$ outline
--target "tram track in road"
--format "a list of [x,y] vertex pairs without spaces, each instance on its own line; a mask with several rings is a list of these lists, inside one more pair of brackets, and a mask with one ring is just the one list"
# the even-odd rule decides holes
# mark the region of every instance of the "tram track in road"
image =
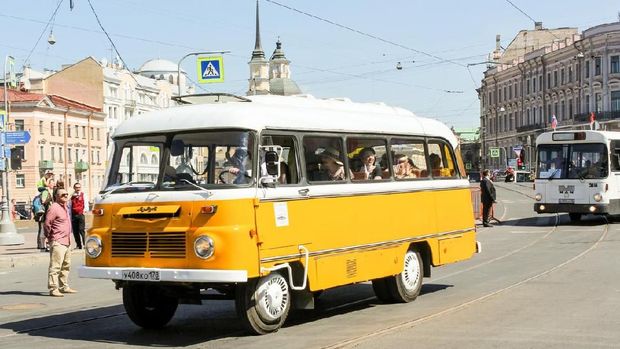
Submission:
[[[483,294],[477,297],[421,317],[385,327],[381,329],[377,329],[372,332],[322,347],[324,349],[348,348],[357,346],[369,340],[388,335],[399,331],[408,329],[427,321],[456,312],[516,288],[550,274],[559,269],[583,257],[598,247],[601,242],[608,236],[610,222],[604,217],[605,223],[598,239],[592,243],[589,247],[577,254],[567,259],[533,275],[495,290]],[[448,278],[464,272],[473,270],[505,258],[534,245],[558,230],[559,224],[559,215],[556,214],[556,224],[545,235],[529,244],[505,254],[463,270],[443,276],[432,281]]]

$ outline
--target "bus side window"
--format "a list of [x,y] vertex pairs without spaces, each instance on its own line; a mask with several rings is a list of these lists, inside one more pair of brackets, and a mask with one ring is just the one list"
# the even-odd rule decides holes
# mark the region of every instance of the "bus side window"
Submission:
[[428,145],[429,157],[429,161],[432,176],[436,178],[454,177],[456,175],[455,162],[449,146],[445,142],[432,140]]
[[282,147],[282,152],[280,160],[280,176],[277,181],[281,184],[297,184],[299,181],[297,149],[294,138],[292,136],[276,135],[270,135],[266,136],[262,136],[261,145],[278,145]]

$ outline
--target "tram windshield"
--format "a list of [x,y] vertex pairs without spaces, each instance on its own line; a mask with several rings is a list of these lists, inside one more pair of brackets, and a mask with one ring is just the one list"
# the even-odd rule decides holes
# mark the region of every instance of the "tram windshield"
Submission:
[[115,140],[115,148],[104,192],[126,192],[148,190],[195,190],[199,189],[247,186],[254,183],[252,150],[254,145],[254,135],[247,131],[226,131],[218,130],[164,135],[138,136]]
[[605,144],[570,144],[558,145],[554,144],[550,145],[543,144],[538,146],[538,155],[537,178],[544,179],[591,179],[604,178],[608,176],[608,172],[607,149]]

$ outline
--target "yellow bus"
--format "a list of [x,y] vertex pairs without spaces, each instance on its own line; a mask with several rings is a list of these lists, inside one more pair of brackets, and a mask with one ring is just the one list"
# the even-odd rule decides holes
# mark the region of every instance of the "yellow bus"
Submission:
[[313,308],[314,296],[323,290],[370,280],[377,297],[384,302],[411,302],[419,295],[424,277],[431,277],[431,268],[467,259],[478,251],[470,191],[456,138],[448,127],[435,120],[418,117],[406,110],[375,103],[354,103],[347,99],[317,99],[309,95],[236,97],[207,95],[193,98],[193,104],[136,116],[121,124],[112,137],[114,149],[104,187],[93,207],[94,220],[87,237],[85,265],[78,270],[81,277],[112,280],[122,291],[125,309],[132,322],[144,328],[159,328],[171,321],[179,303],[200,304],[203,299],[234,299],[237,311],[250,333],[263,334],[279,330],[291,308]]

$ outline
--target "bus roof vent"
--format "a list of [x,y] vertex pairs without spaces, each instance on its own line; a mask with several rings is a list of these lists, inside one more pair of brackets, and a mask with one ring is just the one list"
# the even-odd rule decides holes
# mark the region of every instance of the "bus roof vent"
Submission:
[[206,93],[204,94],[199,94],[175,96],[171,99],[181,104],[208,104],[219,103],[242,102],[251,102],[250,99],[232,94],[226,93]]
[[352,102],[351,99],[344,97],[334,97],[332,98],[326,98],[326,100],[334,101],[338,101],[351,103]]

